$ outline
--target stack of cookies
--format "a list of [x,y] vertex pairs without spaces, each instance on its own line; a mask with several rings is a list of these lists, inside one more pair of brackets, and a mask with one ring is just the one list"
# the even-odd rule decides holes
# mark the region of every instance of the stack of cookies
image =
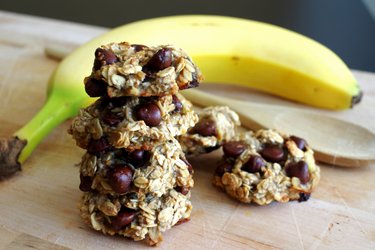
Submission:
[[85,79],[85,90],[90,97],[100,97],[96,102],[81,111],[73,121],[69,131],[79,146],[86,150],[80,163],[80,188],[84,193],[80,204],[81,216],[94,229],[110,235],[118,234],[136,240],[147,239],[149,244],[154,245],[162,240],[161,233],[175,225],[188,220],[191,212],[190,191],[194,183],[192,177],[193,169],[187,161],[179,143],[175,138],[184,134],[198,122],[198,117],[192,109],[192,105],[177,91],[198,86],[202,78],[200,71],[185,52],[172,46],[163,46],[149,47],[142,45],[131,45],[125,42],[103,45],[95,51],[95,59],[91,75]]

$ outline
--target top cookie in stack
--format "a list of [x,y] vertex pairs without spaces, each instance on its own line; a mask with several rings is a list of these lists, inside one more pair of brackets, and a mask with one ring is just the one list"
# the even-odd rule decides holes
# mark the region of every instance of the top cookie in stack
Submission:
[[121,43],[113,43],[102,46],[95,51],[95,59],[91,75],[85,79],[85,89],[88,95],[92,97],[97,97],[106,96],[110,97],[131,96],[142,97],[155,96],[174,95],[180,90],[186,89],[198,86],[203,77],[199,70],[193,63],[191,59],[183,50],[170,45],[165,45],[152,47],[148,47],[144,45],[131,45],[125,41]]

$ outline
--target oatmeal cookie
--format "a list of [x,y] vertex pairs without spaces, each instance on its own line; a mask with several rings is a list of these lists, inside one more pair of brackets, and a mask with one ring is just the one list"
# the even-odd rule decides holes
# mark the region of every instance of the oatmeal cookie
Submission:
[[255,202],[260,205],[265,205],[271,203],[272,201],[285,202],[292,200],[306,201],[318,183],[320,178],[320,168],[315,163],[313,152],[304,139],[294,136],[289,136],[278,132],[274,130],[261,130],[254,132],[249,132],[239,135],[233,140],[228,142],[223,145],[224,156],[222,161],[217,167],[212,184],[219,187],[232,197],[242,202],[247,203]]
[[85,193],[82,198],[79,207],[84,222],[94,229],[109,235],[121,235],[137,241],[142,240],[146,240],[149,245],[156,245],[162,241],[162,233],[173,226],[189,220],[192,208],[189,198],[191,193],[185,195],[173,189],[171,189],[160,197],[150,194],[136,193],[136,192],[123,195],[118,195],[102,194],[94,192]]
[[96,154],[87,153],[83,155],[80,165],[80,180],[81,178],[80,190],[88,192],[94,190],[104,194],[108,193],[112,195],[119,194],[124,194],[133,192],[142,193],[150,193],[156,196],[160,197],[169,190],[174,188],[181,191],[183,194],[187,194],[194,184],[192,177],[193,171],[192,167],[185,158],[177,139],[170,139],[172,140],[160,142],[149,150],[138,150],[118,149],[106,150]]
[[226,106],[213,106],[203,109],[199,114],[199,122],[185,134],[178,137],[178,139],[185,154],[190,155],[198,155],[203,153],[207,153],[219,148],[223,143],[231,139],[235,134],[236,127],[241,125],[237,114]]
[[78,116],[73,119],[70,129],[68,131],[76,141],[77,145],[91,152],[96,152],[108,147],[134,149],[150,149],[155,142],[168,140],[176,136],[186,133],[189,128],[193,127],[198,120],[198,117],[192,109],[192,104],[179,94],[159,97],[146,97],[148,98],[135,97],[101,98],[91,105],[86,108],[80,110]]
[[169,45],[164,45],[152,47],[148,47],[143,45],[131,45],[125,42],[120,43],[112,43],[102,46],[95,51],[95,59],[91,75],[85,79],[85,89],[88,95],[92,97],[109,96],[109,97],[132,96],[141,97],[171,95],[176,93],[181,90],[198,86],[203,77],[199,70],[194,64],[192,60],[182,49]]

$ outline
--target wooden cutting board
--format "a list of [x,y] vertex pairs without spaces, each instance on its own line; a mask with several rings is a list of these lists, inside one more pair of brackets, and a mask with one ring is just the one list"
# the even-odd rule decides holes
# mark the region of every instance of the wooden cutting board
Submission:
[[[360,168],[350,169],[321,165],[322,175],[320,184],[308,202],[301,203],[293,202],[285,204],[275,203],[264,207],[242,204],[231,199],[211,185],[212,174],[221,151],[190,160],[195,167],[195,187],[191,194],[194,207],[190,222],[177,226],[164,234],[164,241],[159,248],[166,249],[368,249],[375,249],[375,164]],[[78,189],[79,180],[78,169],[75,165],[79,161],[83,151],[75,146],[74,142],[66,132],[69,125],[69,120],[51,133],[36,150],[24,165],[23,172],[11,179],[0,183],[0,249],[112,249],[123,248],[130,249],[149,248],[142,243],[129,241],[123,238],[106,236],[89,229],[80,219],[77,206],[81,193]],[[10,135],[28,121],[44,103],[47,80],[58,62],[44,56],[43,51],[45,45],[52,42],[80,44],[106,30],[101,28],[20,15],[12,13],[0,12],[0,125],[0,136],[5,137]],[[361,124],[375,133],[375,74],[355,71],[356,76],[365,94],[363,101],[352,110],[337,112],[318,110],[316,111]],[[224,86],[205,85],[202,89],[240,99],[250,99],[257,102],[264,102],[307,109],[314,109],[254,91]]]

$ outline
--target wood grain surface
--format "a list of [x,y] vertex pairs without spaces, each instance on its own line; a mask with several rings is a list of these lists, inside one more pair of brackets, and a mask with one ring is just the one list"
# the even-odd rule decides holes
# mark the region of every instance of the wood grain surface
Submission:
[[[375,249],[375,164],[353,169],[342,168],[321,164],[322,172],[321,182],[309,201],[303,203],[293,202],[285,204],[274,203],[263,207],[238,203],[212,186],[211,181],[213,171],[221,151],[190,160],[195,168],[195,187],[192,193],[192,201],[194,208],[190,222],[177,226],[165,233],[160,249]],[[34,152],[24,165],[22,173],[9,180],[0,182],[0,249],[150,249],[144,244],[127,240],[121,237],[105,236],[90,229],[80,220],[77,203],[82,193],[78,190],[79,178],[77,165],[84,151],[75,146],[74,142],[66,132],[69,125],[67,121],[54,130]],[[0,12],[0,137],[7,137],[28,121],[44,103],[47,81],[58,62],[43,55],[44,46],[52,42],[67,44],[80,44],[105,31],[101,28],[27,16],[4,12]],[[365,94],[363,101],[352,110],[337,112],[316,109],[300,105],[252,90],[222,85],[203,85],[201,89],[239,99],[263,103],[270,103],[312,110],[360,124],[375,133],[375,74],[355,71],[354,72]]]

